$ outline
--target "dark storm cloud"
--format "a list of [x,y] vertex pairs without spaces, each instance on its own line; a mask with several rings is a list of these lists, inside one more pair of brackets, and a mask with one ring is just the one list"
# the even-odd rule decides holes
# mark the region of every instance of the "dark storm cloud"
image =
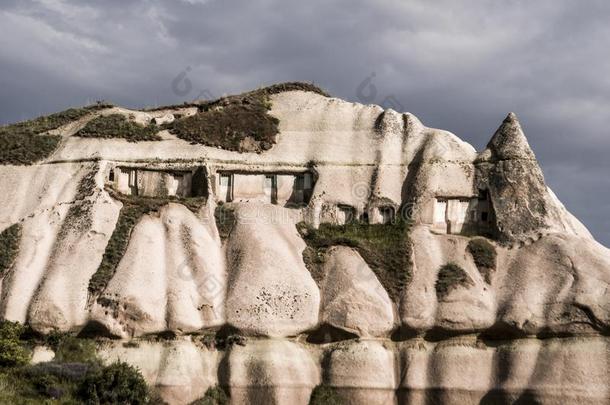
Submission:
[[[307,2],[282,1],[150,0],[145,1],[41,0],[37,1],[3,1],[0,7],[0,122],[9,122],[103,98],[128,106],[158,105],[192,99],[201,94],[217,96],[279,81],[294,80],[314,81],[337,96],[358,102],[357,86],[374,72],[373,83],[378,91],[372,102],[379,103],[391,94],[406,111],[416,113],[426,125],[448,129],[481,149],[509,110],[517,113],[542,166],[549,184],[570,210],[604,243],[610,246],[610,165],[607,156],[610,152],[610,54],[606,51],[610,30],[610,5],[607,1],[547,0],[535,1],[412,1],[314,0]],[[191,88],[181,81],[178,93],[173,89],[172,81],[181,74],[190,80]]]

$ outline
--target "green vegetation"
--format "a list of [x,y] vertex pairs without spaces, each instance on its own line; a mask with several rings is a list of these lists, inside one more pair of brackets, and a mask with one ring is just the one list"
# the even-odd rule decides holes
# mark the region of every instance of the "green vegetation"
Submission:
[[21,134],[7,133],[9,134],[0,134],[0,164],[7,165],[29,165],[46,158],[56,149],[61,139],[61,136],[49,135]]
[[154,124],[144,126],[129,120],[122,114],[112,114],[105,116],[100,116],[87,123],[84,128],[77,132],[75,136],[90,138],[99,138],[103,139],[114,138],[120,138],[125,139],[130,142],[149,141],[157,141],[162,139],[157,134],[161,129]]
[[475,264],[487,283],[490,284],[492,275],[496,268],[497,253],[494,246],[490,242],[483,238],[476,238],[469,241],[467,248],[474,260]]
[[0,367],[10,367],[21,366],[28,363],[30,357],[30,353],[28,349],[21,340],[21,337],[25,331],[23,326],[15,322],[3,321],[0,324]]
[[55,349],[55,360],[59,362],[68,363],[88,363],[92,364],[97,362],[96,351],[96,346],[94,341],[90,339],[83,339],[71,336],[67,336],[60,340],[60,341]]
[[299,90],[310,91],[327,96],[325,92],[313,85],[304,83],[284,83],[256,90],[239,95],[227,97],[214,101],[198,104],[199,112],[195,115],[178,119],[164,126],[173,134],[192,143],[212,146],[234,151],[247,152],[259,152],[270,149],[273,145],[278,131],[279,120],[268,113],[271,108],[269,95],[292,90]]
[[345,403],[338,394],[334,388],[326,385],[318,385],[313,390],[309,401],[309,405],[341,405]]
[[153,212],[157,212],[162,207],[171,202],[176,202],[182,204],[194,212],[198,211],[200,207],[206,203],[206,199],[202,197],[187,198],[181,199],[177,197],[155,198],[123,195],[112,190],[113,189],[107,189],[114,199],[120,200],[123,204],[116,226],[105,250],[102,260],[96,272],[90,280],[88,288],[93,295],[99,294],[107,285],[114,274],[119,263],[126,251],[131,233],[133,229],[143,215]]
[[263,92],[268,95],[271,95],[289,91],[297,91],[295,90],[311,92],[319,94],[325,97],[331,97],[328,93],[319,87],[311,83],[297,82],[287,82],[285,83],[280,83],[268,86],[255,91]]
[[98,169],[98,165],[96,162],[91,171],[84,176],[79,182],[74,202],[71,206],[61,227],[58,235],[59,239],[65,237],[69,232],[73,231],[81,233],[86,232],[90,229],[92,222],[92,208],[95,202],[85,199],[95,193],[95,178]]
[[2,277],[8,269],[10,269],[16,258],[19,250],[19,244],[21,237],[22,226],[19,224],[14,224],[0,233],[0,277]]
[[81,233],[89,231],[92,223],[92,212],[91,210],[94,204],[92,201],[85,200],[83,201],[78,201],[71,205],[64,221],[60,229],[58,236],[60,239],[66,236],[71,231],[73,231]]
[[[294,91],[298,90],[311,92],[319,94],[325,97],[331,97],[328,93],[314,84],[301,82],[287,82],[272,85],[265,87],[261,87],[255,91],[261,92],[267,95],[271,95],[289,91]],[[193,102],[186,102],[176,105],[163,106],[145,109],[144,111],[155,111],[193,107],[204,109],[208,106],[216,103],[220,100],[197,100]],[[240,96],[231,96],[235,98]]]
[[132,405],[147,404],[149,397],[148,389],[144,379],[138,370],[126,363],[119,362],[97,370],[88,374],[82,383],[79,392],[81,398],[85,399],[88,403],[99,404],[128,404]]
[[[149,396],[148,389],[140,373],[134,368],[123,363],[115,363],[105,367],[95,355],[95,344],[93,340],[76,338],[68,333],[54,332],[45,338],[33,334],[18,323],[3,321],[0,326],[0,403],[5,404],[139,404],[147,403]],[[56,355],[53,361],[34,365],[28,364],[30,359],[30,347],[38,344],[46,344],[54,350]]]
[[105,250],[102,261],[96,272],[90,280],[88,289],[93,294],[98,294],[104,289],[114,274],[118,265],[126,250],[131,232],[133,228],[142,216],[151,211],[151,207],[136,206],[123,206],[120,213],[116,226]]
[[308,246],[303,254],[303,258],[314,279],[319,283],[323,277],[322,266],[326,249],[338,245],[348,246],[356,249],[377,276],[379,280],[394,301],[397,302],[403,289],[410,279],[411,275],[411,254],[412,246],[409,238],[410,222],[400,219],[394,224],[368,224],[360,222],[355,222],[344,225],[321,224],[318,230],[303,223],[298,224],[298,229]]
[[214,215],[218,231],[220,236],[223,240],[227,238],[232,230],[236,220],[235,215],[233,209],[228,207],[223,204],[221,204],[216,207]]
[[209,388],[208,388],[203,398],[197,400],[191,403],[191,405],[229,405],[229,400],[228,396],[222,388],[218,386],[214,386]]
[[113,107],[109,104],[105,103],[99,103],[97,104],[81,108],[73,108],[46,116],[42,116],[35,119],[5,126],[0,127],[0,136],[11,133],[14,134],[39,134],[53,130],[77,120],[93,112],[106,108]]
[[95,185],[96,187],[95,176],[97,175],[99,168],[99,164],[96,162],[88,173],[81,178],[78,185],[76,197],[77,200],[81,200],[93,195],[95,192]]
[[25,165],[29,165],[46,158],[55,150],[61,140],[61,136],[44,134],[49,131],[56,129],[62,126],[79,119],[94,111],[109,107],[107,104],[100,103],[92,106],[81,108],[72,108],[65,111],[14,124],[0,127],[0,164]]
[[435,287],[436,289],[437,298],[441,300],[447,296],[451,290],[459,286],[469,287],[475,284],[473,282],[463,268],[454,263],[449,263],[442,266],[439,270]]
[[203,144],[233,151],[250,152],[270,149],[275,142],[275,137],[278,132],[279,120],[267,113],[270,108],[269,99],[265,94],[253,93],[241,98],[230,98],[224,99],[216,106],[207,106],[197,114],[176,120],[166,126],[169,131],[180,138],[195,144]]

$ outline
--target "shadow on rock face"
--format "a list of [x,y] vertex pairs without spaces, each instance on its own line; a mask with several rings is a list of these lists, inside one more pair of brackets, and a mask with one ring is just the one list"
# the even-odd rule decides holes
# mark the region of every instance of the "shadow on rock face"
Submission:
[[306,341],[313,344],[322,344],[335,342],[348,340],[352,339],[356,339],[359,337],[357,335],[335,327],[330,325],[324,324],[310,333]]
[[78,334],[77,336],[80,338],[93,338],[97,337],[116,338],[105,325],[100,322],[92,320],[88,322]]

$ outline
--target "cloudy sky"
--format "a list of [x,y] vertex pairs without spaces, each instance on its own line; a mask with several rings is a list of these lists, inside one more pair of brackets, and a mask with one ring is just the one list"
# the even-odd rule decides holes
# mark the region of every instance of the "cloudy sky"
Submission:
[[0,123],[7,123],[102,99],[133,107],[153,106],[237,92],[280,81],[313,81],[335,95],[349,100],[381,104],[416,114],[426,125],[450,130],[481,150],[509,110],[516,112],[542,165],[547,181],[566,206],[581,219],[601,242],[610,247],[610,51],[610,2],[603,0],[445,0],[336,0],[289,1],[285,0],[104,0],[4,0],[0,1]]

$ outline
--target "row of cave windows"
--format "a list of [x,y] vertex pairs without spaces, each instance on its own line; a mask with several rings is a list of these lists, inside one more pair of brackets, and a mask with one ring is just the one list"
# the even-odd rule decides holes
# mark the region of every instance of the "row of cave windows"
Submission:
[[[370,223],[369,213],[365,212],[358,216],[356,208],[349,205],[340,204],[337,208],[338,212],[337,221],[340,224],[347,224],[357,222]],[[394,207],[390,206],[382,206],[377,208],[379,215],[379,223],[384,224],[391,224],[395,222],[396,218],[396,212]]]
[[[311,197],[313,189],[313,179],[311,173],[303,173],[295,175],[294,185],[294,189],[299,195],[299,202],[307,204]],[[364,222],[369,222],[368,213],[366,212],[357,217],[357,211],[354,207],[347,205],[339,205],[337,219],[338,223],[350,223],[358,220]],[[219,183],[221,191],[227,194],[219,196],[225,201],[232,201],[233,197],[233,188],[234,182],[232,173],[220,173]],[[264,188],[268,195],[271,203],[277,203],[277,174],[267,174],[265,178]],[[392,223],[395,219],[396,214],[393,206],[383,206],[378,208],[381,223]],[[484,211],[472,210],[470,213],[470,220],[474,222],[488,222],[490,218],[489,211]],[[136,187],[137,179],[137,170],[129,170],[129,176],[128,183],[130,187]],[[479,190],[478,201],[489,201],[489,196],[487,190]],[[109,173],[109,181],[115,182],[115,170],[111,169]],[[177,172],[172,174],[175,178],[180,179],[184,176]],[[447,202],[450,198],[437,198],[438,202]],[[469,199],[460,198],[459,201],[463,203],[469,203]]]
[[[477,209],[473,209],[469,211],[470,216],[469,220],[473,222],[481,222],[485,223],[490,221],[491,217],[489,211],[485,210],[481,210]],[[447,203],[451,200],[455,200],[465,204],[468,204],[473,200],[469,198],[457,198],[455,199],[447,197],[437,197],[436,200],[437,204],[440,203],[445,203],[445,211],[447,208]],[[485,189],[484,191],[481,191],[477,199],[479,204],[485,202],[489,205],[491,204],[488,193]]]
[[[313,194],[313,175],[308,172],[295,174],[281,175],[272,173],[270,174],[264,174],[264,182],[262,186],[264,194],[270,204],[278,204],[278,176],[289,177],[293,177],[292,194],[288,200],[288,203],[299,204],[308,204]],[[220,173],[219,180],[219,199],[226,202],[232,202],[235,198],[235,175],[242,176],[258,176],[263,175],[254,173],[250,174]]]
[[[313,176],[308,172],[294,175],[294,192],[298,197],[296,202],[307,204],[311,198],[313,191]],[[349,205],[341,204],[337,206],[337,222],[341,224],[346,224],[358,221],[365,223],[369,223],[369,213],[365,212],[358,216],[356,208]],[[235,183],[233,173],[219,173],[219,196],[221,200],[228,202],[232,201],[234,192],[233,188]],[[266,195],[270,203],[276,204],[277,200],[278,178],[276,174],[266,174],[264,178],[264,183],[263,187]],[[396,218],[396,212],[394,206],[381,206],[376,208],[376,223],[388,224],[394,222]],[[133,193],[138,195],[132,191],[137,188],[138,178],[138,169],[123,169],[128,175],[127,183]],[[114,182],[116,177],[114,168],[109,171],[108,181]],[[179,172],[171,172],[172,176],[178,180],[182,179],[184,175]]]

